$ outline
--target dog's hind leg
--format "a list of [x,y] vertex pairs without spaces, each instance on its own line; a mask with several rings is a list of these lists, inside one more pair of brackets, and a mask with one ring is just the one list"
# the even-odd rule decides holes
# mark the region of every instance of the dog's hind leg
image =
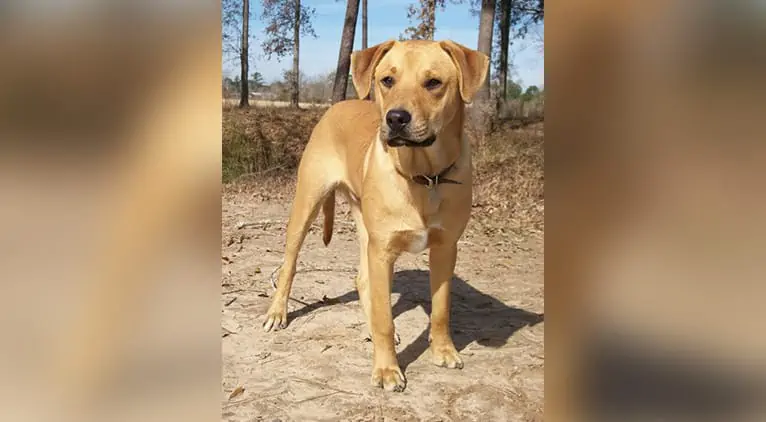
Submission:
[[277,284],[277,289],[264,321],[263,327],[267,331],[276,330],[287,327],[287,305],[296,268],[296,261],[307,232],[311,224],[318,214],[319,206],[333,194],[338,182],[325,170],[317,167],[317,162],[303,161],[300,166],[295,198],[293,204],[287,227],[285,253]]

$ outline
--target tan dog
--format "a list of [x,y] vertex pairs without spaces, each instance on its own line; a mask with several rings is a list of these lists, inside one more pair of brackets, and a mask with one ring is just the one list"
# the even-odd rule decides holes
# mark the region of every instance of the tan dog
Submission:
[[365,98],[374,85],[376,102],[355,100],[340,102],[329,109],[314,129],[299,166],[296,194],[288,225],[285,255],[275,296],[266,316],[264,327],[267,331],[286,327],[287,304],[296,267],[297,255],[310,225],[322,204],[324,216],[324,244],[331,239],[336,189],[347,196],[358,231],[360,246],[360,266],[356,282],[361,304],[367,318],[374,346],[372,384],[392,391],[403,391],[406,381],[398,363],[395,350],[391,295],[394,262],[402,252],[418,253],[430,247],[430,282],[432,297],[430,348],[435,365],[462,369],[463,363],[452,341],[449,328],[450,284],[456,262],[457,244],[469,219],[471,206],[471,155],[469,142],[463,131],[465,115],[464,107],[484,82],[488,69],[488,57],[451,41],[389,41],[352,54],[351,62],[353,81],[360,98]]

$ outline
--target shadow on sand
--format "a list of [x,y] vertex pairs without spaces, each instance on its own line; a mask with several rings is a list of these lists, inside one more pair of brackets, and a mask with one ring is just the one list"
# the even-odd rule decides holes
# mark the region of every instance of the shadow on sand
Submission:
[[[462,351],[467,346],[474,341],[483,346],[499,348],[519,329],[525,326],[534,326],[544,320],[544,315],[509,306],[489,295],[477,290],[460,277],[453,276],[452,291],[451,325],[453,340],[458,351]],[[393,292],[402,294],[393,307],[394,318],[419,306],[429,315],[431,311],[429,272],[422,270],[404,270],[394,274]],[[403,371],[428,349],[429,328],[425,327],[417,339],[398,354],[399,363]],[[309,304],[288,314],[289,322],[323,307],[359,300],[355,289],[340,296]]]

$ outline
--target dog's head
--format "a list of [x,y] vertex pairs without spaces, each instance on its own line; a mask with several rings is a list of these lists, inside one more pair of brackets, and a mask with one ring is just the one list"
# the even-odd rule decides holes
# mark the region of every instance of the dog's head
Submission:
[[354,86],[360,98],[366,97],[372,87],[382,115],[380,137],[390,146],[429,146],[434,142],[442,129],[454,118],[462,103],[468,103],[484,82],[488,71],[489,60],[486,55],[451,41],[436,42],[432,41],[388,41],[364,50],[354,52],[351,57],[351,68]]

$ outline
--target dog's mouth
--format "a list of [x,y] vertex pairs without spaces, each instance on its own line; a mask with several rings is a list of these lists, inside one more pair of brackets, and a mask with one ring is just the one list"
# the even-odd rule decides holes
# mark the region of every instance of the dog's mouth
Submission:
[[433,144],[436,139],[436,135],[431,135],[424,139],[419,141],[412,140],[398,135],[395,135],[388,138],[386,142],[388,146],[393,147],[401,147],[403,146],[416,148],[419,147],[427,147]]

